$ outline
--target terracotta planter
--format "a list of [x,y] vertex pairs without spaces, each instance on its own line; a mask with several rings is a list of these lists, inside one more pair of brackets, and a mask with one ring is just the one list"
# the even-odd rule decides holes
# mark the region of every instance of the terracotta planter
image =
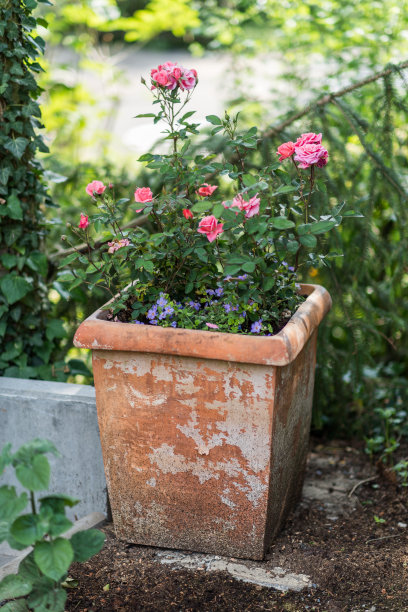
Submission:
[[74,338],[74,346],[92,349],[99,427],[113,518],[118,538],[139,544],[191,550],[245,558],[262,559],[272,540],[301,493],[308,442],[314,381],[317,327],[332,305],[328,291],[316,285],[302,285],[302,292],[309,296],[281,332],[271,338],[107,322],[106,311],[97,311],[81,324]]

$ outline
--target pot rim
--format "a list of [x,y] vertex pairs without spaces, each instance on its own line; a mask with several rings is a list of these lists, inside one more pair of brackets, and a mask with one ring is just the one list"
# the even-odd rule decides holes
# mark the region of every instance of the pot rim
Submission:
[[230,333],[146,325],[134,325],[127,323],[106,321],[107,311],[98,309],[85,320],[76,331],[73,342],[76,347],[101,351],[120,351],[165,354],[253,364],[286,366],[295,359],[331,307],[332,301],[328,291],[320,285],[308,284],[301,284],[300,292],[308,297],[300,306],[280,332],[272,336],[251,336]]

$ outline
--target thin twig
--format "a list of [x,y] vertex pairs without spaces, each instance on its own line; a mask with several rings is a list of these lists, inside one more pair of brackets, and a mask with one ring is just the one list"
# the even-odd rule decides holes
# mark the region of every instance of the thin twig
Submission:
[[361,481],[355,484],[351,490],[348,495],[349,499],[353,495],[358,487],[366,483],[377,479],[377,476],[373,476],[373,477],[368,478]]
[[283,131],[287,127],[313,110],[318,107],[324,106],[332,102],[334,98],[342,97],[342,96],[377,80],[385,77],[391,74],[392,72],[402,70],[408,67],[408,60],[393,66],[353,84],[335,92],[326,95],[314,101],[276,126],[264,133],[262,137],[264,139],[270,138],[275,135]]
[[384,536],[382,537],[370,539],[366,541],[366,544],[370,543],[370,542],[394,538],[399,537],[403,534],[396,534],[394,535]]

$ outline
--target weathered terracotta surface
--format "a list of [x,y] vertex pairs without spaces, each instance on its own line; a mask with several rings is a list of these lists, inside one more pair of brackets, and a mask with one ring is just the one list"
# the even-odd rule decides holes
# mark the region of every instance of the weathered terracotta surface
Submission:
[[330,307],[331,299],[322,287],[306,285],[302,289],[310,295],[282,331],[274,337],[257,337],[116,323],[103,320],[104,312],[99,310],[81,325],[75,337],[75,345],[93,349],[93,362],[100,433],[113,518],[118,536],[130,542],[247,558],[261,559],[301,491],[310,423],[313,390],[317,327]]

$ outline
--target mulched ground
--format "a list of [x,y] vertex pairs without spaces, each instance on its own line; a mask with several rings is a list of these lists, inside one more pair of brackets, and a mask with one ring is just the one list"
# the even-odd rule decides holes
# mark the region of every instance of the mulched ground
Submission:
[[361,449],[340,441],[323,445],[316,440],[312,445],[308,470],[308,481],[315,482],[328,477],[354,478],[353,482],[376,478],[358,486],[353,496],[356,500],[354,509],[346,504],[336,521],[322,502],[306,500],[292,513],[283,531],[275,541],[264,563],[266,568],[281,567],[292,572],[308,574],[314,586],[299,593],[282,593],[271,589],[236,581],[227,572],[212,572],[171,569],[158,563],[155,549],[125,544],[116,540],[111,523],[103,527],[107,537],[104,549],[87,563],[73,565],[69,575],[78,581],[78,587],[69,590],[66,611],[88,612],[131,611],[233,612],[266,610],[296,612],[307,610],[321,612],[406,612],[408,608],[408,527],[403,525],[408,523],[408,490],[397,485],[390,474],[371,465]]

